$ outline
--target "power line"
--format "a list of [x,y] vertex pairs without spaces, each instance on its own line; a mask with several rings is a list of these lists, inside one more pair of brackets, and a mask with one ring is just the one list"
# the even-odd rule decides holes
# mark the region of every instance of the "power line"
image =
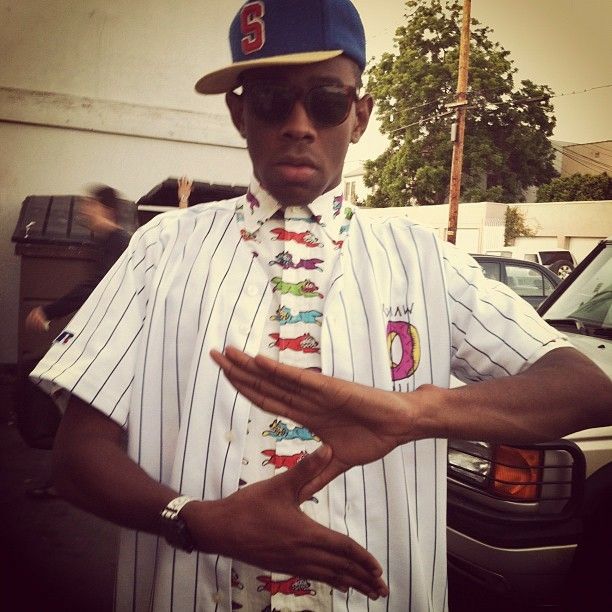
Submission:
[[607,173],[612,172],[612,165],[606,164],[593,159],[574,150],[569,150],[566,148],[560,148],[552,145],[552,148],[556,151],[567,157],[578,164],[592,171],[606,172]]
[[[507,105],[515,105],[534,102],[539,102],[556,98],[579,94],[601,89],[612,87],[612,83],[589,88],[556,94],[545,94],[533,97],[496,101],[492,101],[484,99],[480,100],[476,103],[468,104],[465,108],[468,110],[476,108],[481,108],[488,104],[496,106]],[[409,124],[391,130],[388,134],[393,134],[399,131],[407,129],[412,126],[430,122],[432,119],[441,118],[453,113],[444,113],[437,113],[427,116]],[[404,110],[408,111],[435,103],[442,104],[444,99],[449,99],[446,95],[434,101],[413,106]],[[474,96],[474,91],[470,93]],[[490,112],[495,112],[492,108]]]

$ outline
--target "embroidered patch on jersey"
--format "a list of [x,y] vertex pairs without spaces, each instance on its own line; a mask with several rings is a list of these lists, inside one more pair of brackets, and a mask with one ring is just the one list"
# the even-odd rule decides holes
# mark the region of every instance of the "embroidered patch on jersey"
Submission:
[[319,319],[323,316],[323,313],[317,310],[300,311],[298,314],[294,315],[289,307],[286,306],[282,306],[277,309],[276,314],[270,317],[271,320],[278,320],[281,325],[301,323],[322,325],[322,323]]
[[281,277],[273,277],[271,281],[274,286],[273,292],[279,292],[282,294],[289,294],[301,297],[317,297],[322,298],[324,295],[318,292],[318,287],[315,283],[308,279],[294,283],[283,281]]
[[64,330],[54,339],[53,343],[56,343],[67,344],[74,338],[74,334],[73,333],[66,330]]
[[340,195],[334,197],[332,205],[333,215],[334,218],[338,216],[340,212],[342,205],[343,201],[343,197],[344,196]]
[[420,361],[420,341],[417,329],[411,324],[405,321],[388,321],[387,326],[387,343],[391,367],[392,380],[395,381],[403,380],[411,376],[416,370]]
[[320,351],[318,342],[311,334],[307,333],[301,335],[295,338],[280,338],[278,333],[270,333],[269,335],[274,341],[268,346],[272,347],[275,346],[279,348],[279,351],[290,350],[306,353],[319,353]]
[[270,424],[269,429],[262,431],[262,436],[266,437],[268,436],[272,437],[276,440],[301,440],[305,441],[312,440],[318,441],[321,439],[318,436],[314,435],[305,427],[301,426],[297,426],[290,428],[283,420],[276,419]]
[[249,205],[251,212],[252,213],[253,213],[255,208],[259,208],[260,207],[260,203],[259,201],[253,194],[249,189],[246,194],[246,199]]
[[277,227],[269,231],[277,237],[271,239],[273,240],[294,241],[299,244],[312,248],[322,245],[314,234],[309,231],[299,232],[293,232],[281,227]]
[[311,584],[308,580],[297,577],[292,577],[285,580],[276,581],[272,580],[271,576],[265,575],[261,575],[256,578],[263,584],[258,587],[258,591],[266,590],[272,595],[280,594],[297,596],[316,595],[316,591],[311,588]]
[[294,466],[308,454],[305,450],[291,455],[285,455],[277,454],[275,449],[265,449],[260,452],[267,457],[262,463],[263,467],[271,463],[276,469],[285,468],[291,469]]

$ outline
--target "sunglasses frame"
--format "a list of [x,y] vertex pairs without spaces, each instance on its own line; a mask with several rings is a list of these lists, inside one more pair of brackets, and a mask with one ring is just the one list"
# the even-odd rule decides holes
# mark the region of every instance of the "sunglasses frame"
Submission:
[[[287,119],[293,111],[297,100],[301,102],[310,120],[319,128],[327,128],[336,127],[344,123],[349,115],[353,103],[359,101],[358,88],[354,86],[331,83],[318,85],[306,89],[298,86],[260,81],[250,83],[243,83],[241,95],[253,113],[259,120],[272,125],[281,123]],[[329,88],[341,91],[348,101],[345,113],[341,120],[332,122],[321,120],[313,110],[311,97],[314,91]],[[285,113],[277,113],[272,116],[258,110],[249,98],[249,92],[251,88],[275,89],[291,92],[292,98],[291,105]]]

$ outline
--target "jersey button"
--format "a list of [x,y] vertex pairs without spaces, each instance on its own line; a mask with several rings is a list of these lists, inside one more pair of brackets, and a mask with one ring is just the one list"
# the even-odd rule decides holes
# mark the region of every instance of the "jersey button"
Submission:
[[258,292],[257,287],[254,285],[249,285],[246,290],[247,295],[251,297],[254,297]]
[[236,436],[233,430],[230,430],[226,432],[224,436],[227,442],[231,442],[229,443],[235,442],[236,438]]

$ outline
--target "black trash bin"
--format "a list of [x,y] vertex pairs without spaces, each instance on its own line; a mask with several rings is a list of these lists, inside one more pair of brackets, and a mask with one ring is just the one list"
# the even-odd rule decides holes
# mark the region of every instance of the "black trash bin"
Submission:
[[[12,240],[15,244],[15,252],[20,258],[20,276],[18,322],[18,373],[15,391],[15,407],[18,426],[26,442],[37,448],[49,448],[52,442],[47,433],[57,426],[59,419],[54,404],[41,392],[30,384],[27,377],[29,373],[49,347],[53,339],[67,323],[71,315],[51,322],[47,333],[37,333],[28,331],[23,323],[32,308],[50,303],[65,294],[78,283],[95,273],[96,251],[91,231],[76,222],[77,203],[80,197],[76,195],[55,195],[51,196],[29,195],[23,202]],[[123,201],[124,205],[119,210],[119,222],[126,230],[133,232],[138,226],[135,202]]]

